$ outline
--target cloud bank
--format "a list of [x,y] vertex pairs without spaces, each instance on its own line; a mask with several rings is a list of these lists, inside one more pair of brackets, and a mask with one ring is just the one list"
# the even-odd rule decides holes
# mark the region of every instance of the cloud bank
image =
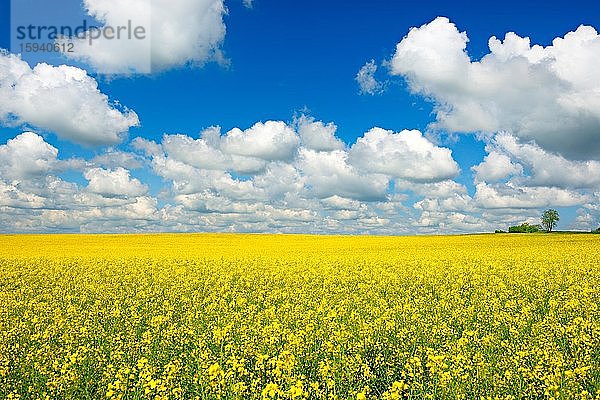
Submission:
[[[236,128],[224,133],[217,127],[207,128],[196,138],[182,134],[165,134],[159,143],[136,137],[130,144],[131,153],[110,149],[88,160],[61,159],[58,150],[37,134],[26,131],[0,146],[0,204],[4,217],[0,222],[4,230],[28,231],[42,228],[49,231],[60,229],[88,231],[179,230],[358,233],[368,231],[383,233],[406,233],[418,225],[418,210],[406,206],[407,193],[438,198],[454,197],[452,190],[442,189],[449,186],[466,193],[462,186],[452,181],[459,171],[450,150],[434,145],[418,131],[395,132],[378,128],[368,131],[352,145],[347,145],[336,136],[336,125],[303,116],[291,122],[275,121],[259,122],[245,129]],[[157,195],[150,195],[150,186],[145,180],[159,178],[165,183]],[[70,182],[59,176],[66,170],[81,174],[84,183]]]

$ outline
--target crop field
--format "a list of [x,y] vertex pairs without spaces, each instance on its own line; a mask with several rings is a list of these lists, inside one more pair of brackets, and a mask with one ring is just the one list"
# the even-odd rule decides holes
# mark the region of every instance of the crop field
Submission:
[[520,398],[599,399],[600,391],[600,235],[484,235],[441,237],[329,237],[270,235],[58,235],[0,236],[0,399],[334,399],[516,399]]

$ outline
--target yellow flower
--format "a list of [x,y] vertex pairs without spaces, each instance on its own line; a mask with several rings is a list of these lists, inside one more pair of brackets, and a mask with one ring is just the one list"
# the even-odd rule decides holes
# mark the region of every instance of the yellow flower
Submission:
[[268,383],[262,392],[262,397],[265,398],[273,398],[277,395],[279,394],[279,386],[275,383]]

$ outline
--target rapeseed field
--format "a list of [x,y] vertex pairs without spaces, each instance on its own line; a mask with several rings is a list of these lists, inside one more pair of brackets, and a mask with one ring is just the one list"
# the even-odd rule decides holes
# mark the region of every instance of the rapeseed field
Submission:
[[330,237],[267,235],[37,235],[0,237],[0,399],[473,399],[600,399],[600,235],[485,235],[442,237]]

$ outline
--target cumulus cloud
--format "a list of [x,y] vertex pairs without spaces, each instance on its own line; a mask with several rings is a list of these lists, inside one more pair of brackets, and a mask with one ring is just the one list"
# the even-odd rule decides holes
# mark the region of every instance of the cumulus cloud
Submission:
[[474,197],[471,203],[474,210],[479,210],[483,218],[490,223],[494,222],[498,226],[508,226],[524,222],[539,223],[539,210],[549,207],[580,207],[577,218],[564,228],[570,229],[587,229],[589,225],[589,218],[594,214],[591,205],[598,201],[596,193],[600,185],[600,179],[596,172],[600,166],[598,162],[593,160],[583,161],[571,161],[558,154],[546,151],[533,142],[525,142],[503,131],[489,139],[485,149],[488,153],[483,162],[474,167],[476,188]]
[[591,197],[590,201],[577,210],[577,216],[572,227],[570,228],[574,229],[582,229],[591,230],[600,229],[600,191],[595,191]]
[[61,138],[77,143],[91,146],[119,143],[130,128],[139,125],[138,117],[134,112],[109,101],[108,97],[99,90],[97,82],[81,69],[63,65],[56,67],[44,63],[36,65],[33,69],[18,56],[0,52],[0,120],[5,124],[13,125],[28,124],[54,133]]
[[306,178],[308,188],[317,198],[325,198],[335,195],[352,199],[368,201],[380,200],[385,198],[389,183],[389,178],[382,174],[363,173],[348,163],[348,154],[340,150],[329,152],[319,152],[308,149],[301,149],[298,163],[299,169]]
[[166,135],[163,137],[162,146],[167,156],[175,160],[181,161],[196,168],[212,170],[230,170],[238,173],[247,174],[255,173],[264,169],[266,165],[265,161],[259,158],[234,155],[223,152],[220,145],[220,136],[216,142],[211,143],[211,139],[208,136],[210,132],[216,132],[220,135],[218,128],[216,131],[212,129],[205,131],[202,138],[194,139],[186,135]]
[[510,157],[504,154],[494,151],[493,151],[486,155],[483,162],[476,166],[472,167],[472,169],[475,173],[475,180],[479,182],[483,181],[494,182],[502,180],[513,175],[522,174],[523,170],[522,166],[519,164],[513,163]]
[[304,147],[318,151],[327,151],[340,150],[345,147],[344,143],[336,137],[337,126],[335,124],[331,123],[326,124],[320,121],[315,121],[313,118],[303,115],[296,121],[298,128],[298,132],[300,136],[302,144]]
[[[251,216],[267,222],[267,226],[280,228],[286,223],[273,221],[274,214],[283,219],[285,215],[304,216],[295,222],[311,217],[312,228],[327,231],[354,230],[360,227],[371,229],[391,229],[392,217],[408,210],[401,204],[402,194],[391,192],[390,182],[401,175],[408,183],[403,190],[411,191],[418,182],[440,182],[448,192],[463,186],[453,187],[445,181],[459,170],[449,150],[437,147],[417,131],[398,134],[380,129],[368,132],[351,147],[347,147],[336,135],[337,127],[332,123],[324,123],[302,115],[290,125],[278,120],[259,123],[246,130],[235,128],[223,135],[218,127],[206,129],[197,139],[184,135],[165,135],[159,144],[140,138],[134,140],[133,146],[151,158],[153,171],[171,185],[170,191],[178,213],[198,212],[211,215],[211,222],[221,226],[216,220],[217,215],[239,216],[236,227],[249,227]],[[256,163],[246,177],[240,177],[239,165]],[[377,146],[369,147],[374,142],[381,144],[388,152],[381,157],[377,155]],[[432,186],[429,190],[421,183],[421,192],[434,193],[438,188]],[[396,167],[392,170],[384,169],[387,161]],[[373,158],[377,162],[372,165],[365,160]],[[310,209],[310,213],[298,213]]]
[[43,137],[31,132],[25,132],[12,139],[8,140],[6,145],[0,145],[0,177],[16,180],[29,179],[46,174],[52,170],[57,162],[58,149],[44,141]]
[[445,148],[437,147],[416,130],[410,131],[406,130],[399,133],[379,128],[374,128],[369,131],[354,144],[348,153],[352,164],[366,171],[377,173],[386,174],[396,178],[418,181],[439,181],[455,177],[459,172],[459,167],[452,157],[451,151]]
[[396,183],[396,187],[408,189],[417,195],[435,198],[447,198],[456,195],[467,195],[467,190],[465,186],[452,180],[448,179],[443,181],[426,183],[397,180]]
[[592,188],[600,188],[600,162],[594,160],[580,161],[574,161],[568,160],[558,154],[545,151],[534,143],[522,143],[513,136],[506,134],[500,134],[495,137],[492,146],[522,164],[527,166],[530,171],[530,176],[520,182],[525,185],[550,186],[579,189]]
[[[219,171],[228,171],[244,175],[255,175],[264,171],[272,163],[280,162],[287,163],[291,162],[295,157],[300,144],[300,139],[293,126],[288,125],[281,121],[268,121],[264,123],[260,122],[245,130],[235,128],[222,135],[220,127],[211,127],[201,132],[200,137],[196,139],[184,134],[165,134],[160,144],[141,138],[134,139],[132,144],[135,149],[143,152],[148,156],[164,163],[178,162],[182,165],[200,170]],[[332,143],[326,141],[331,139],[325,136],[322,141],[318,136],[315,140],[322,146],[331,146],[340,143],[337,138],[331,138]],[[327,132],[328,127],[321,123],[322,128]]]
[[252,182],[234,178],[230,172],[218,170],[209,170],[197,168],[178,160],[160,155],[154,157],[152,161],[152,167],[154,172],[159,176],[171,182],[174,194],[191,194],[205,192],[209,192],[220,193],[224,196],[236,199],[241,199],[255,196],[254,186]]
[[597,66],[600,61],[600,37],[593,27],[584,26],[555,39],[550,46],[531,45],[530,40],[509,31],[503,40],[492,37],[489,41],[490,52],[478,61],[472,60],[466,50],[469,37],[446,18],[440,17],[418,28],[412,28],[407,35],[398,45],[390,62],[391,74],[405,76],[412,92],[422,94],[436,103],[436,122],[433,127],[454,132],[492,132],[506,131],[522,140],[533,140],[545,151],[557,153],[569,159],[596,159],[600,157],[600,73]]
[[254,157],[269,161],[282,160],[290,160],[293,156],[299,144],[299,140],[298,136],[294,130],[284,122],[280,121],[268,121],[264,123],[258,122],[250,128],[243,131],[238,128],[231,129],[222,139],[221,148],[226,152],[233,155]]
[[131,145],[133,149],[141,152],[147,157],[152,157],[163,153],[161,146],[155,142],[141,137],[136,137],[131,141]]
[[361,202],[336,195],[329,197],[322,200],[322,204],[332,209],[339,210],[348,210],[357,211],[361,206]]
[[452,180],[446,180],[438,182],[420,183],[398,180],[395,187],[408,189],[421,200],[415,201],[412,206],[419,216],[412,221],[412,229],[417,229],[424,233],[446,233],[458,231],[486,231],[492,227],[487,220],[481,217],[481,210],[476,207],[465,186]]
[[265,196],[265,201],[272,201],[270,202],[280,201],[289,206],[295,206],[302,207],[306,202],[300,199],[304,189],[305,183],[305,179],[294,164],[288,164],[281,162],[275,162],[269,164],[262,173],[253,177],[253,185],[259,192]]
[[[362,230],[392,233],[408,232],[415,218],[405,214],[427,212],[422,209],[410,209],[402,205],[407,196],[393,190],[408,191],[440,202],[438,214],[461,208],[469,199],[465,187],[449,179],[457,174],[458,168],[449,150],[437,147],[417,131],[396,133],[379,129],[368,132],[349,148],[336,135],[336,126],[332,123],[324,123],[302,115],[290,125],[280,121],[259,124],[247,130],[235,129],[223,135],[219,128],[210,128],[202,132],[198,140],[185,135],[165,135],[159,144],[138,138],[134,142],[134,147],[152,158],[152,170],[170,184],[175,207],[169,211],[178,214],[203,213],[202,221],[210,221],[214,228],[275,230],[279,231],[358,232]],[[242,179],[235,170],[234,156],[261,161],[263,166]],[[251,143],[261,134],[260,146],[245,146],[229,147],[233,131],[235,139]],[[462,221],[453,228],[452,221],[446,221],[444,230],[475,228]],[[391,180],[396,180],[395,189],[390,186]],[[382,156],[378,145],[386,150]],[[389,162],[394,168],[386,169]],[[244,156],[238,153],[242,147]],[[274,129],[263,129],[269,125]]]
[[457,232],[455,231],[473,232],[489,230],[489,225],[485,223],[482,219],[472,215],[458,212],[443,212],[429,211],[425,210],[421,214],[419,218],[413,223],[413,227],[418,229],[423,233],[435,234]]
[[210,60],[223,60],[220,48],[225,36],[226,28],[223,19],[227,12],[223,0],[179,0],[175,2],[164,0],[136,0],[132,1],[104,0],[84,0],[84,5],[88,13],[102,23],[102,28],[127,26],[130,21],[133,27],[141,27],[145,30],[136,37],[122,34],[121,38],[108,38],[104,36],[90,41],[97,33],[89,30],[85,38],[64,38],[60,42],[73,44],[73,52],[63,53],[68,57],[85,62],[101,73],[147,73],[192,64],[202,64]]
[[489,140],[486,146],[487,154],[482,163],[473,167],[476,182],[502,182],[508,179],[513,185],[520,186],[556,187],[565,189],[586,190],[592,190],[600,187],[600,176],[597,172],[600,167],[600,162],[594,160],[580,161],[569,160],[558,154],[546,151],[533,142],[524,142],[507,133],[502,132]]
[[130,177],[130,172],[122,167],[119,167],[114,170],[108,170],[100,168],[93,168],[85,171],[84,176],[89,182],[87,188],[90,192],[107,197],[117,197],[121,196],[130,197],[135,197],[143,195],[147,193],[147,187],[137,179]]
[[6,216],[12,214],[14,218],[15,211],[11,212],[8,210],[17,210],[19,214],[23,213],[23,210],[35,210],[44,207],[45,202],[45,198],[34,193],[27,192],[19,188],[18,185],[6,183],[0,180],[0,209],[4,208],[5,211],[9,211]]
[[[182,134],[164,135],[158,143],[137,137],[131,144],[136,155],[110,148],[88,160],[61,160],[57,150],[37,134],[26,132],[0,146],[0,226],[5,231],[61,230],[90,232],[97,231],[232,231],[395,234],[404,233],[442,233],[486,231],[538,218],[539,208],[579,206],[582,224],[597,215],[598,189],[538,185],[539,169],[521,159],[534,159],[536,155],[549,162],[559,162],[534,144],[520,142],[512,136],[500,134],[487,142],[488,155],[497,154],[506,157],[499,163],[490,156],[476,167],[477,183],[473,194],[464,184],[453,180],[459,170],[449,149],[438,147],[417,131],[394,132],[374,127],[349,147],[337,138],[335,125],[305,117],[288,124],[280,121],[257,124],[245,130],[236,129],[226,133],[215,127],[204,130],[195,138]],[[80,170],[88,184],[65,181],[56,175],[67,169]],[[245,155],[236,154],[240,147],[228,147],[232,131],[236,140],[247,143]],[[163,184],[153,188],[160,192],[157,199],[150,195],[149,182],[157,182],[154,175],[162,179]],[[496,165],[523,165],[510,173],[497,171]],[[135,178],[131,176],[129,164],[138,169]],[[563,158],[559,161],[582,166]]]
[[378,68],[374,60],[371,60],[361,67],[356,76],[355,79],[359,86],[360,92],[362,94],[376,95],[383,92],[384,87],[382,83],[375,78],[375,74]]
[[268,121],[264,123],[260,122],[245,130],[234,128],[222,136],[220,127],[212,127],[205,130],[201,133],[200,138],[195,139],[183,134],[165,135],[160,145],[137,137],[133,143],[134,147],[145,152],[150,156],[165,155],[170,161],[176,161],[200,170],[229,171],[241,174],[256,174],[264,170],[270,162],[282,161],[289,162],[294,158],[300,142],[298,135],[294,128],[281,121]]
[[92,165],[99,166],[110,169],[115,169],[119,167],[123,167],[127,169],[140,169],[143,165],[143,159],[135,154],[109,148],[107,151],[96,156],[90,161]]
[[576,217],[573,223],[570,228],[577,230],[584,230],[588,231],[598,229],[600,228],[600,219],[598,215],[595,215],[583,208],[579,208],[576,213]]
[[[300,140],[290,159],[276,160],[230,154],[221,147],[228,134],[222,134],[218,128],[208,128],[195,139],[183,134],[165,135],[159,143],[140,138],[133,140],[132,147],[143,154],[130,154],[111,148],[89,160],[61,160],[56,149],[36,133],[26,132],[0,145],[0,224],[5,231],[93,231],[175,230],[343,233],[377,233],[381,234],[488,231],[512,223],[535,219],[541,207],[579,206],[581,225],[598,214],[597,205],[598,195],[588,189],[564,188],[535,185],[536,168],[517,157],[535,159],[528,154],[550,157],[536,145],[520,143],[510,136],[499,135],[488,143],[488,153],[505,155],[512,164],[522,161],[524,166],[518,175],[485,174],[478,168],[481,178],[472,197],[464,185],[453,180],[453,162],[450,153],[430,142],[417,131],[392,132],[376,128],[358,139],[354,145],[330,150],[316,150],[305,146],[299,133],[301,124],[295,123],[287,126]],[[149,195],[146,165],[167,184],[161,189],[161,208],[157,199]],[[261,166],[245,177],[236,171],[234,156],[256,161]],[[81,171],[88,184],[82,185],[61,179],[56,174],[67,169]],[[311,124],[332,134],[333,125],[311,120]],[[132,177],[126,165],[140,167],[138,178]],[[261,148],[252,154],[265,155]],[[482,165],[491,163],[489,156]],[[438,170],[452,173],[430,173]]]
[[564,189],[549,187],[522,187],[516,186],[509,182],[508,184],[496,184],[478,183],[476,186],[475,200],[481,207],[490,209],[499,208],[497,209],[508,208],[518,209],[551,207],[567,207],[585,204],[589,200],[589,196],[575,191]]
[[[139,222],[158,219],[157,200],[147,195],[147,187],[137,179],[131,178],[129,172],[121,167],[110,170],[88,166],[97,164],[97,160],[60,160],[58,150],[47,142],[40,136],[31,132],[24,132],[0,146],[0,229],[5,232],[73,231],[99,231],[91,226],[103,226],[105,230],[113,231],[123,229],[142,228]],[[65,180],[57,175],[66,170],[83,173],[89,184],[84,187],[76,183]],[[103,159],[105,155],[114,162],[120,160],[127,161],[128,157],[111,157],[112,150],[95,158]]]

